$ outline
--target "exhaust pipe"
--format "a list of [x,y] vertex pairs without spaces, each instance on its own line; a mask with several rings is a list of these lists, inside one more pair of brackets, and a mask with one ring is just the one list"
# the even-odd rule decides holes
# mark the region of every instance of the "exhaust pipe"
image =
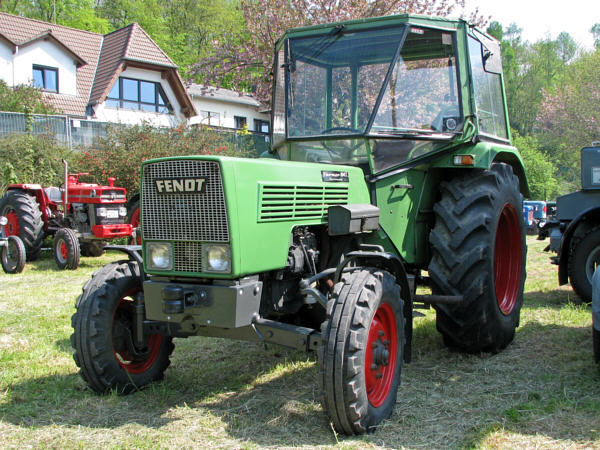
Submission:
[[64,194],[63,201],[64,215],[66,216],[68,212],[67,210],[68,200],[68,164],[66,160],[62,158],[62,162],[64,165]]

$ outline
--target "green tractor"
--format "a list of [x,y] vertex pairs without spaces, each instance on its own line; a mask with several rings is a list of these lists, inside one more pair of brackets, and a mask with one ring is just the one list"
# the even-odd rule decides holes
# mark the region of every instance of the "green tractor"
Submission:
[[[141,246],[119,247],[130,257],[100,269],[84,287],[73,317],[75,360],[87,384],[96,392],[128,393],[164,376],[175,337],[212,336],[272,343],[318,353],[323,407],[337,431],[348,434],[367,433],[391,415],[400,382],[401,364],[411,359],[413,308],[433,307],[444,344],[470,353],[502,351],[514,338],[523,299],[526,247],[521,201],[529,189],[521,159],[510,138],[498,42],[464,21],[401,15],[292,29],[276,43],[273,75],[271,153],[260,159],[244,159],[210,156],[164,158],[143,162],[141,185]],[[430,291],[415,292],[419,285],[429,285]]]

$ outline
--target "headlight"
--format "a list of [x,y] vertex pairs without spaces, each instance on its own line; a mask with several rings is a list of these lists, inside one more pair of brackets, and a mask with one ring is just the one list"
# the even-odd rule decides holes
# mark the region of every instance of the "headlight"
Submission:
[[207,244],[203,246],[203,255],[205,271],[208,272],[220,272],[227,273],[231,272],[231,257],[229,245],[219,244]]
[[120,217],[124,217],[127,216],[127,208],[125,207],[119,207],[119,215]]
[[0,226],[4,226],[8,224],[8,219],[4,216],[0,216]]
[[96,209],[96,213],[97,217],[106,217],[107,213],[107,209],[104,207],[100,207]]
[[172,256],[172,247],[170,243],[165,243],[151,242],[146,244],[146,260],[149,266],[149,269],[164,270],[171,270],[173,265]]

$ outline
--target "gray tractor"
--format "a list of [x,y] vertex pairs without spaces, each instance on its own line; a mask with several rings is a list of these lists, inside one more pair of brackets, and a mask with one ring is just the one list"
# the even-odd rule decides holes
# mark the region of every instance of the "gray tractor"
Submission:
[[581,190],[558,197],[556,215],[540,227],[539,240],[550,236],[550,243],[545,250],[554,252],[558,254],[550,259],[559,266],[558,276],[560,285],[564,285],[570,282],[575,292],[583,302],[588,303],[592,302],[592,277],[596,268],[600,263],[600,142],[594,142],[591,147],[586,147],[581,150]]

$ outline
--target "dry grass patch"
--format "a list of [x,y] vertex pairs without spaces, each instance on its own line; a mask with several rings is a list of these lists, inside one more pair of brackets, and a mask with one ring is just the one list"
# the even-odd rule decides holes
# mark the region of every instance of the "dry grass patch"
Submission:
[[587,306],[575,305],[570,287],[556,287],[556,269],[542,250],[545,244],[529,237],[528,274],[522,319],[514,342],[501,354],[466,355],[447,350],[435,328],[435,313],[429,310],[415,321],[414,362],[404,366],[396,411],[374,434],[352,438],[334,434],[320,406],[315,356],[271,346],[266,350],[259,344],[204,338],[179,339],[164,381],[127,397],[99,396],[90,391],[78,376],[69,345],[70,318],[76,296],[92,272],[119,255],[83,259],[82,267],[74,272],[58,272],[49,253],[36,263],[27,265],[25,273],[17,276],[0,275],[4,295],[0,300],[0,439],[6,447],[115,448],[128,447],[181,448],[337,447],[342,448],[600,448],[600,371],[592,359],[591,312]]

